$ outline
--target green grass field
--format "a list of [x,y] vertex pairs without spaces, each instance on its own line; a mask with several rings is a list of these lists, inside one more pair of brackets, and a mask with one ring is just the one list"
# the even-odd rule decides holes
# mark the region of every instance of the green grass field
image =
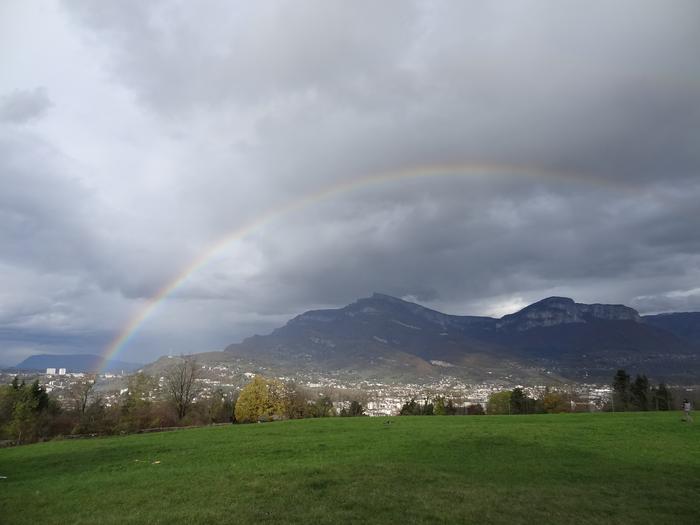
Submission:
[[420,417],[384,418],[336,418],[215,427],[162,433],[75,441],[59,441],[0,450],[0,500],[0,523],[273,523],[567,523],[700,523],[700,423],[681,424],[679,413],[628,413],[520,416]]

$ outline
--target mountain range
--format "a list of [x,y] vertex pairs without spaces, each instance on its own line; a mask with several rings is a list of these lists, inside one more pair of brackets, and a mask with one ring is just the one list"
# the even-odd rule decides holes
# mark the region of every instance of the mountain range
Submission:
[[430,381],[449,376],[472,382],[495,380],[516,382],[569,381],[609,382],[616,369],[623,368],[632,373],[646,373],[650,378],[676,383],[697,383],[700,379],[700,312],[640,316],[636,310],[623,305],[583,304],[566,297],[549,297],[501,318],[449,315],[388,295],[376,293],[341,308],[305,312],[267,335],[257,335],[228,346],[224,351],[196,355],[204,362],[234,362],[253,370],[265,370],[284,375],[317,373],[342,378],[358,378],[397,382]]
[[[24,371],[44,371],[48,368],[64,368],[69,372],[81,372],[92,373],[99,369],[102,364],[103,359],[100,355],[86,354],[69,354],[65,355],[39,354],[28,357],[13,368]],[[137,363],[132,363],[115,360],[109,360],[101,370],[105,372],[132,372],[144,366]]]
[[[682,384],[700,383],[700,312],[670,313],[640,316],[636,310],[623,305],[583,304],[566,297],[549,297],[501,318],[450,315],[388,295],[376,293],[341,308],[306,311],[267,335],[255,335],[222,351],[196,354],[201,363],[234,363],[248,370],[288,376],[314,375],[395,382],[427,382],[448,376],[470,382],[507,381],[524,383],[567,381],[608,382],[617,368],[624,368],[632,373],[644,373],[656,380]],[[62,355],[41,354],[29,357],[13,368],[20,370],[43,371],[47,368],[65,368],[70,372],[92,372],[101,364],[101,356],[88,354]],[[135,371],[144,365],[111,360],[103,367],[105,372]],[[145,368],[154,371],[170,365],[166,357]]]

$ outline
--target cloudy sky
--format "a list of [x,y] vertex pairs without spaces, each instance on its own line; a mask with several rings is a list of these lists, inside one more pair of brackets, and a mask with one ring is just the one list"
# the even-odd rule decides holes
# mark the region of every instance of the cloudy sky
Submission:
[[[352,1],[181,2],[8,0],[0,5],[0,364],[11,365],[34,353],[101,353],[156,293],[229,234],[266,216],[268,220],[217,250],[153,310],[118,356],[143,363],[163,354],[210,350],[271,329],[306,309],[340,306],[376,291],[409,298],[449,313],[501,315],[549,295],[567,295],[579,301],[624,303],[647,312],[700,310],[700,5],[696,0],[464,2]],[[387,174],[413,173],[412,177],[371,178]]]

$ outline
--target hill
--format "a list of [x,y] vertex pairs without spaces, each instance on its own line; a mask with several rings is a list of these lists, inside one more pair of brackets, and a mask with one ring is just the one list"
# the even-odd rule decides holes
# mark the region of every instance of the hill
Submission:
[[643,321],[647,324],[657,327],[670,332],[687,342],[696,345],[700,345],[700,312],[684,312],[680,313],[667,313],[655,315],[644,316]]
[[[99,369],[102,364],[102,357],[97,355],[87,354],[68,354],[64,355],[40,354],[31,356],[14,367],[19,370],[28,371],[44,371],[48,368],[64,368],[69,372],[78,372],[93,373]],[[136,363],[132,363],[114,360],[108,360],[103,368],[104,372],[131,372],[137,370],[144,365]]]
[[363,418],[330,418],[251,425],[231,425],[163,433],[74,441],[57,441],[0,450],[0,498],[3,524],[10,524],[225,523],[470,523],[493,524],[534,523],[598,524],[627,523],[697,523],[696,495],[700,492],[698,443],[700,426],[681,424],[679,413],[647,413],[504,416]]
[[562,380],[591,381],[608,381],[616,369],[622,367],[633,373],[645,373],[655,379],[683,383],[694,383],[700,379],[700,342],[694,337],[700,330],[700,314],[680,319],[674,313],[666,317],[642,317],[633,309],[623,305],[587,304],[576,303],[570,298],[550,297],[501,318],[450,315],[390,296],[376,293],[370,297],[360,299],[342,308],[309,311],[294,318],[268,335],[257,335],[227,347],[224,352],[203,354],[204,361],[238,361],[287,375],[313,371],[341,377],[356,377],[390,381],[424,381],[446,376],[457,377],[470,382],[486,381],[495,378],[530,383]]

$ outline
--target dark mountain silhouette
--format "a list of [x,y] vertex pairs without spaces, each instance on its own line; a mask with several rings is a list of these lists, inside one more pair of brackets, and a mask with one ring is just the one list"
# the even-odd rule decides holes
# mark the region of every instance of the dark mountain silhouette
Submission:
[[700,376],[699,344],[697,338],[700,314],[687,314],[682,318],[658,316],[642,317],[633,309],[623,305],[581,304],[568,298],[550,297],[499,319],[486,317],[449,315],[384,294],[375,294],[338,309],[308,311],[294,318],[268,335],[252,337],[226,348],[224,353],[205,354],[206,359],[234,360],[284,373],[303,371],[321,371],[335,375],[406,381],[440,377],[445,374],[473,381],[501,378],[517,381],[560,379],[607,381],[618,367],[646,374],[655,379],[677,382],[696,382]]
[[[86,354],[56,355],[46,354],[32,355],[14,367],[17,370],[45,372],[47,368],[66,368],[67,372],[77,372],[94,373],[102,363],[102,359],[99,355]],[[115,360],[108,360],[103,370],[104,372],[132,372],[142,367],[143,365],[135,363],[124,362]]]

